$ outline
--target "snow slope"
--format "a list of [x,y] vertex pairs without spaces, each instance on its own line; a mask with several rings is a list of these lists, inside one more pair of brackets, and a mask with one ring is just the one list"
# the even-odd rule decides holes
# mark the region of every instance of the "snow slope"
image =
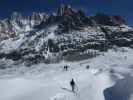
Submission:
[[[27,69],[19,74],[16,74],[14,70],[12,74],[7,74],[3,75],[1,74],[0,83],[0,94],[0,100],[109,100],[105,94],[106,93],[104,92],[112,87],[118,86],[115,89],[119,90],[119,83],[123,84],[127,81],[120,81],[126,78],[127,80],[127,75],[131,77],[132,77],[132,62],[133,50],[128,48],[116,48],[111,50],[110,50],[102,55],[96,57],[96,58],[88,60],[77,62],[63,62],[55,64],[51,64],[45,65],[46,64],[35,65],[30,68],[32,69],[24,68]],[[71,91],[71,87],[70,87],[69,83],[72,78],[74,78],[76,82],[78,89],[76,89],[77,94],[73,94]],[[68,64],[71,66],[68,72],[64,71],[63,70],[63,65],[65,65]],[[125,99],[128,100],[132,100],[132,93],[131,93],[127,95],[126,96],[130,99]],[[21,71],[22,67],[15,69],[17,73]],[[91,68],[86,70],[85,66],[89,64]],[[125,91],[130,92],[128,89],[133,87],[129,86]],[[116,91],[113,92],[117,95]],[[1,70],[0,73],[1,73],[3,72]],[[9,70],[4,70],[7,71]],[[117,100],[115,97],[114,98]]]
[[[110,79],[106,73],[98,75],[96,75],[96,76],[91,73],[91,70],[81,70],[83,71],[78,70],[74,70],[74,71],[62,73],[60,75],[53,77],[45,77],[45,79],[44,80],[36,78],[37,79],[31,79],[21,77],[19,78],[4,79],[6,80],[1,79],[0,82],[0,91],[3,95],[0,96],[0,100],[87,100],[91,98],[91,100],[95,100],[99,99],[100,100],[104,100],[103,90],[108,87],[113,85],[113,80]],[[75,78],[78,86],[78,94],[76,95],[71,92],[70,93],[71,89],[69,85],[69,81],[74,77]],[[64,90],[61,88],[65,88],[69,90]],[[95,96],[94,94],[95,91]]]

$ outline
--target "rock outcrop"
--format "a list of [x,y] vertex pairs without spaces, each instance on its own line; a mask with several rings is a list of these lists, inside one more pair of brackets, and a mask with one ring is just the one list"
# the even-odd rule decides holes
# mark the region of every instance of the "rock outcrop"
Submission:
[[132,47],[133,43],[133,29],[127,25],[125,21],[122,17],[118,16],[110,16],[105,14],[99,13],[94,16],[87,16],[83,10],[75,10],[70,7],[72,6],[66,5],[61,5],[57,10],[57,12],[50,15],[43,13],[33,13],[33,15],[27,17],[23,16],[20,14],[15,12],[10,18],[3,20],[0,21],[0,59],[10,59],[14,61],[24,62],[32,64],[33,63],[50,62],[54,61],[55,62],[64,59],[72,58],[73,59],[81,58],[83,57],[80,56],[85,56],[82,58],[85,58],[92,56],[91,57],[96,55],[96,52],[105,51],[114,46],[118,46],[125,47],[123,46]]

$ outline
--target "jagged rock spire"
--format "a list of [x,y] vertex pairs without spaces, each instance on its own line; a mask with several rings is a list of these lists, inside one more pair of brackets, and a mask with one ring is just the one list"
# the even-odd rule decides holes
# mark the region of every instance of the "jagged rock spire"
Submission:
[[18,12],[13,12],[11,16],[12,21],[14,19],[21,19],[22,18],[22,14]]
[[61,5],[57,10],[57,14],[58,16],[62,16],[66,14],[67,13],[71,12],[71,10],[72,10],[70,5],[66,5],[62,4]]

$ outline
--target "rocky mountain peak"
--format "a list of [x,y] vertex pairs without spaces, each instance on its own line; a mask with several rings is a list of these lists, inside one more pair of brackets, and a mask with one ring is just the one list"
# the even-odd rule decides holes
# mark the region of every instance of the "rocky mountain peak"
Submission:
[[57,10],[57,16],[63,16],[67,15],[72,14],[73,11],[70,5],[64,5],[62,4]]
[[113,15],[110,16],[106,14],[102,13],[98,13],[93,17],[94,19],[97,23],[97,24],[106,25],[115,26],[125,24],[125,20],[120,16],[111,16]]
[[49,16],[45,13],[40,13],[32,12],[34,13],[30,16],[31,20],[42,20],[40,21],[45,20],[47,20],[45,19]]
[[[49,62],[53,59],[57,61],[63,57],[67,59],[77,59],[79,57],[80,59],[82,54],[83,54],[83,58],[90,56],[89,51],[90,50],[95,51],[105,51],[109,49],[114,46],[120,46],[124,47],[125,46],[132,47],[133,45],[133,29],[127,25],[125,23],[124,19],[120,16],[114,16],[101,13],[98,13],[94,16],[87,16],[84,11],[85,10],[79,9],[81,10],[75,10],[70,7],[72,6],[66,5],[61,5],[58,9],[56,13],[52,13],[51,15],[48,15],[44,13],[33,13],[33,15],[27,17],[23,16],[20,14],[15,12],[12,16],[12,20],[9,18],[0,21],[0,59],[12,59],[13,61],[17,61],[29,63],[34,63]],[[76,54],[76,58],[75,57]]]
[[13,12],[10,18],[12,20],[16,20],[24,18],[23,17],[21,13],[17,12]]
[[[86,15],[83,9],[75,10],[69,5],[61,5],[57,10],[57,12],[53,14],[53,13],[49,16],[47,17],[45,21],[43,19],[40,24],[36,24],[35,28],[42,29],[46,27],[47,26],[55,24],[58,24],[60,32],[68,32],[70,30],[79,30],[83,28],[85,26],[89,26],[87,25],[91,26],[104,25],[108,25],[112,26],[117,25],[115,26],[119,25],[117,26],[124,24],[125,24],[125,22],[122,17],[118,16],[110,16],[103,13],[97,13],[95,16],[89,17]],[[38,19],[40,19],[40,15],[38,14],[33,14],[33,18],[37,20]]]

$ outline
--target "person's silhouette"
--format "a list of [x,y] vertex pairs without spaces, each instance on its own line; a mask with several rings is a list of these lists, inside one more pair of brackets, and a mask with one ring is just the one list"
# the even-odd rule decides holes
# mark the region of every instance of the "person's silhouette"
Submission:
[[72,89],[72,92],[75,92],[75,83],[73,77],[71,81],[70,80],[70,85]]

